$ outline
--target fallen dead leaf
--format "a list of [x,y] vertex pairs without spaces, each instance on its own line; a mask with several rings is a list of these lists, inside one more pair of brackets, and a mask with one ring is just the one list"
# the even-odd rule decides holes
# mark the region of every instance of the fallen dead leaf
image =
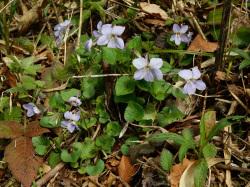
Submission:
[[173,166],[170,172],[170,174],[168,178],[170,182],[171,186],[172,187],[178,187],[179,185],[180,179],[182,175],[186,168],[195,162],[196,161],[191,161],[185,158],[182,163],[177,164]]
[[229,84],[228,87],[229,91],[233,92],[235,95],[240,96],[244,95],[245,93],[243,88],[239,86],[237,86],[234,84]]
[[4,159],[8,162],[8,166],[12,173],[15,178],[22,183],[24,187],[30,187],[32,183],[32,181],[36,178],[38,169],[42,163],[43,162],[41,158],[37,156],[35,156],[35,151],[34,151],[32,143],[31,138],[22,136],[20,137],[12,140],[12,142],[6,147],[4,155]]
[[132,178],[135,174],[137,170],[137,169],[134,165],[133,166],[129,157],[123,155],[121,159],[120,163],[118,167],[118,171],[119,175],[124,181],[128,183],[130,182]]
[[198,34],[195,38],[191,43],[188,49],[188,51],[196,51],[200,52],[198,51],[209,52],[214,52],[218,47],[218,43],[216,42],[209,42],[204,40],[201,35]]
[[161,18],[161,19],[166,20],[168,19],[168,16],[166,12],[162,9],[161,9],[159,5],[147,3],[146,2],[142,2],[141,1],[140,6],[144,12],[148,13],[152,15],[155,15]]
[[148,24],[160,26],[165,26],[165,22],[159,19],[145,19],[144,22]]

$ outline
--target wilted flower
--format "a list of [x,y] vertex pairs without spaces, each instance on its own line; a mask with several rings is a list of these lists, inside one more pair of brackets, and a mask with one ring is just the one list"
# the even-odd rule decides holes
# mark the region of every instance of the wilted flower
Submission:
[[196,89],[201,90],[201,91],[206,89],[206,84],[200,79],[201,75],[201,74],[197,66],[196,66],[191,69],[192,70],[186,69],[182,70],[177,74],[186,81],[186,83],[183,89],[183,93],[190,95],[194,94],[196,90]]
[[71,24],[69,20],[65,20],[64,22],[57,24],[54,28],[54,34],[56,38],[56,42],[58,46],[59,45],[61,44],[66,30],[70,25]]
[[61,127],[65,128],[71,133],[73,133],[76,129],[79,130],[79,127],[74,123],[76,122],[70,121],[61,121]]
[[76,107],[81,105],[82,103],[80,99],[76,97],[72,96],[74,97],[70,97],[68,100],[68,101],[71,105]]
[[89,51],[91,51],[92,45],[93,47],[93,43],[92,39],[90,39],[86,41],[85,44],[85,49]]
[[24,104],[22,105],[25,110],[27,110],[27,115],[26,113],[27,117],[31,117],[36,114],[40,114],[40,111],[34,103],[26,103],[28,104]]
[[110,48],[118,48],[123,49],[124,47],[124,42],[122,38],[117,36],[121,36],[125,29],[125,27],[121,26],[112,26],[112,24],[106,24],[102,25],[99,21],[98,30],[99,31],[94,32],[94,34],[97,38],[97,45],[106,45]]
[[188,43],[191,41],[192,34],[190,31],[187,35],[186,33],[188,30],[188,25],[183,25],[179,26],[178,24],[174,24],[173,27],[173,32],[176,33],[171,36],[170,41],[174,41],[176,45],[180,45],[181,42]]
[[143,80],[151,82],[155,79],[159,80],[163,79],[163,75],[160,69],[162,67],[163,63],[162,59],[160,58],[151,58],[149,63],[148,61],[148,56],[146,56],[146,58],[141,57],[134,59],[132,63],[136,68],[137,70],[134,75],[134,79],[136,80],[140,80],[145,79]]
[[80,111],[68,111],[64,113],[64,118],[70,120],[75,121],[79,121],[80,117]]

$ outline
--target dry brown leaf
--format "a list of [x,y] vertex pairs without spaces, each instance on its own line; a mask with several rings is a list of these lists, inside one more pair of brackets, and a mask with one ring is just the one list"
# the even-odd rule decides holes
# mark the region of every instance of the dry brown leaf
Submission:
[[173,166],[170,172],[170,174],[168,178],[169,178],[171,185],[171,187],[178,187],[179,185],[180,179],[183,173],[187,167],[195,162],[196,161],[191,161],[185,158],[182,163],[177,164]]
[[32,137],[42,135],[42,134],[50,132],[49,129],[41,127],[39,124],[39,121],[35,121],[31,122],[31,123],[27,125],[26,129],[24,130],[25,132],[24,131],[24,136],[28,137]]
[[13,140],[12,141],[7,147],[6,147],[4,155],[4,159],[8,162],[8,166],[10,169],[15,178],[19,181],[25,186],[23,187],[30,187],[32,183],[32,181],[36,178],[37,174],[37,171],[39,167],[42,163],[42,159],[36,156],[33,148],[31,138],[22,136],[18,138]]
[[146,2],[142,2],[141,1],[140,6],[144,12],[146,12],[152,15],[156,15],[160,17],[161,19],[166,20],[168,19],[168,16],[166,12],[162,9],[161,9],[159,5],[147,3]]
[[145,19],[144,22],[148,24],[160,26],[165,26],[165,22],[159,19]]
[[137,169],[134,165],[133,166],[129,157],[123,155],[121,159],[120,163],[118,167],[118,171],[119,175],[124,181],[128,183],[130,182],[132,178],[135,174],[137,170]]
[[21,130],[21,126],[18,122],[14,121],[0,121],[0,138],[12,139],[15,138],[20,137],[23,133],[22,128]]
[[201,35],[198,34],[195,38],[191,43],[188,49],[188,51],[196,51],[200,52],[198,51],[209,52],[214,52],[218,47],[218,43],[216,42],[209,42],[204,40]]
[[244,95],[245,93],[243,88],[239,86],[237,86],[234,84],[229,84],[228,87],[229,91],[234,93],[235,95],[240,96]]

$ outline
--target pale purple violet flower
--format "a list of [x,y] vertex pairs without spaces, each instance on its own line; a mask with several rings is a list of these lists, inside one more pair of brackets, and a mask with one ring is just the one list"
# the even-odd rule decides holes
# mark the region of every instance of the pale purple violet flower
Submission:
[[40,114],[40,111],[34,103],[26,103],[28,104],[24,104],[22,105],[25,110],[27,110],[27,114],[26,112],[27,117],[31,117],[36,114]]
[[134,75],[134,79],[136,80],[140,80],[144,79],[146,81],[150,82],[154,81],[154,79],[160,80],[163,79],[163,75],[160,69],[162,67],[163,63],[162,59],[160,58],[151,58],[149,63],[148,58],[148,56],[145,57],[147,58],[140,57],[133,60],[133,64],[136,68],[137,70]]
[[173,30],[174,34],[171,36],[170,41],[174,41],[176,45],[180,45],[182,43],[180,42],[189,43],[191,40],[192,33],[190,31],[187,35],[186,33],[188,30],[188,25],[183,25],[179,26],[178,24],[174,24],[173,26]]
[[64,118],[68,120],[77,121],[79,121],[80,117],[80,111],[68,111],[64,113]]
[[82,103],[80,99],[74,96],[73,96],[69,98],[68,101],[71,105],[76,107],[81,105]]
[[67,28],[71,25],[70,21],[69,20],[65,20],[64,22],[57,24],[54,28],[54,33],[56,40],[57,45],[60,45],[61,44],[65,33]]
[[97,38],[98,38],[102,35],[101,32],[102,25],[103,25],[102,21],[99,21],[97,25],[97,30],[95,30],[93,31],[93,35]]
[[70,121],[61,121],[61,127],[65,128],[71,133],[73,133],[76,129],[79,130],[79,127],[74,123],[76,122]]
[[182,70],[177,74],[186,81],[186,85],[185,83],[183,90],[183,93],[190,95],[194,94],[196,91],[196,89],[201,90],[201,91],[206,89],[206,84],[200,79],[201,75],[201,74],[197,66],[196,66],[191,69],[192,70],[186,69]]
[[118,36],[121,36],[125,29],[125,27],[123,26],[112,26],[112,24],[107,24],[101,25],[100,23],[98,30],[99,31],[96,31],[94,35],[97,37],[97,45],[103,46],[101,45],[107,45],[107,47],[112,48],[118,48],[123,49],[124,47],[124,42],[122,38]]
[[93,43],[92,39],[90,39],[86,41],[85,44],[85,48],[87,51],[91,51],[92,45],[93,47]]

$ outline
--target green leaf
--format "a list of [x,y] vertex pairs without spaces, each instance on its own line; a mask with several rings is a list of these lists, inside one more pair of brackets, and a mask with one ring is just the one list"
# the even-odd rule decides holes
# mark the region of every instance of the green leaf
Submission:
[[171,88],[171,84],[167,83],[168,82],[161,80],[157,80],[159,81],[154,81],[151,85],[150,92],[154,98],[155,97],[157,100],[161,101],[165,99],[168,94],[168,92]]
[[150,103],[146,106],[144,113],[144,115],[142,119],[145,120],[150,120],[154,121],[155,120],[157,116],[157,112],[155,108],[155,105],[154,105]]
[[95,124],[96,126],[97,120],[95,117],[90,117],[92,118],[83,119],[80,125],[80,126],[86,130],[94,126]]
[[104,135],[106,134],[102,135],[96,138],[96,146],[100,147],[102,150],[108,153],[111,153],[113,145],[114,145],[115,141],[116,140],[108,135]]
[[220,131],[225,128],[225,127],[233,124],[238,122],[242,119],[246,117],[243,116],[233,116],[225,118],[224,118],[219,121],[212,129],[208,135],[207,140],[208,141],[210,141],[213,137],[214,136],[218,134],[219,132]]
[[95,88],[96,87],[98,83],[98,79],[88,78],[84,78],[81,82],[81,88],[82,94],[85,98],[89,99],[94,96],[96,91]]
[[115,121],[111,122],[110,121],[107,125],[107,128],[105,130],[105,134],[106,132],[108,136],[112,136],[116,137],[114,136],[119,136],[120,133],[122,129],[119,123]]
[[185,141],[183,144],[182,143],[178,153],[178,157],[180,162],[182,162],[186,154],[190,147],[189,148],[189,144],[185,144],[187,143]]
[[116,65],[117,57],[116,49],[112,48],[104,47],[102,48],[103,54],[103,59],[106,63],[114,65],[115,63]]
[[76,163],[79,158],[80,158],[82,149],[85,149],[81,146],[83,145],[79,142],[76,142],[72,144],[72,150],[73,148],[72,152],[69,153],[66,149],[63,149],[61,153],[61,160],[68,163]]
[[80,90],[72,88],[73,89],[67,89],[60,92],[60,94],[63,100],[66,102],[68,101],[70,97],[75,96],[80,96]]
[[30,90],[36,89],[36,83],[34,78],[30,76],[23,75],[20,79],[21,79],[22,86],[25,88],[23,89]]
[[35,148],[36,153],[39,155],[45,155],[48,151],[49,145],[50,147],[50,142],[48,138],[43,136],[38,136],[36,137],[32,137],[32,143]]
[[65,102],[61,96],[57,91],[54,95],[49,98],[49,106],[54,109],[58,109],[60,111],[64,111],[65,107]]
[[121,146],[121,151],[123,155],[129,155],[129,149],[131,145],[133,145],[137,144],[137,143],[133,141],[137,141],[140,140],[136,137],[132,136],[133,137],[128,137],[130,138],[126,139],[125,143]]
[[20,37],[15,39],[15,44],[20,47],[30,52],[31,53],[32,53],[34,49],[34,45],[33,42],[26,37]]
[[173,133],[157,133],[155,134],[154,134],[150,136],[148,136],[150,137],[146,139],[149,141],[152,142],[162,142],[167,140],[171,140],[178,144],[183,144],[185,141],[185,139],[180,135]]
[[93,140],[89,138],[85,138],[84,142],[82,143],[81,158],[82,159],[84,160],[94,158],[96,156],[97,152],[97,148],[94,141]]
[[127,48],[132,50],[133,49],[139,52],[140,53],[141,53],[142,47],[142,41],[141,36],[134,36],[132,39],[127,42]]
[[144,110],[142,106],[139,104],[135,102],[129,102],[127,107],[126,108],[124,113],[124,117],[127,122],[132,122],[136,120],[137,121],[141,120],[144,114]]
[[222,18],[222,10],[223,12],[222,8],[218,8],[220,9],[213,9],[209,12],[207,20],[207,24],[214,25],[220,25]]
[[250,66],[250,59],[247,59],[243,60],[240,64],[239,69],[241,70]]
[[217,150],[215,145],[211,144],[206,144],[202,150],[204,158],[208,158],[215,157],[217,153]]
[[216,112],[214,111],[207,111],[202,117],[200,123],[200,146],[204,146],[206,143],[208,139],[207,138],[207,137],[210,132],[212,128],[215,124],[216,120]]
[[234,49],[231,49],[231,51],[236,53],[240,56],[246,59],[250,59],[250,55],[249,52],[246,51],[241,49],[236,48],[232,48]]
[[51,128],[59,127],[60,114],[56,113],[57,114],[54,114],[50,116],[45,116],[41,118],[40,123],[40,124],[42,127]]
[[40,41],[42,45],[46,45],[51,49],[55,48],[56,46],[54,38],[51,37],[51,36],[43,34],[41,34],[41,36]]
[[105,167],[105,166],[104,162],[100,159],[96,162],[96,165],[89,165],[86,167],[86,171],[88,175],[93,176],[94,176],[98,175],[102,173]]
[[58,152],[52,151],[49,156],[48,158],[48,162],[51,167],[54,168],[59,162],[60,164],[61,159],[60,154],[60,152]]
[[171,152],[165,149],[163,149],[160,156],[160,164],[162,168],[166,171],[170,171],[170,170],[172,166],[173,160],[173,156]]
[[208,166],[206,160],[203,159],[199,161],[195,168],[194,173],[194,179],[195,187],[204,187],[204,186],[206,179],[208,170]]
[[0,102],[0,112],[3,112],[4,108],[8,108],[9,106],[9,97],[2,97],[1,95]]
[[135,86],[135,82],[132,78],[127,76],[125,76],[118,78],[118,79],[116,83],[115,88],[116,94],[117,96],[126,95],[134,92]]
[[233,44],[237,45],[235,46],[245,47],[249,45],[250,41],[250,27],[248,26],[243,26],[241,27],[236,31],[235,36],[233,39]]
[[12,120],[19,122],[21,121],[22,117],[22,111],[20,107],[12,107],[12,109],[10,110],[8,109],[4,111],[3,116],[3,120],[10,121],[14,121]]
[[157,115],[160,126],[164,126],[163,127],[167,126],[167,125],[177,121],[181,119],[185,116],[176,106],[171,106],[167,107],[164,107],[162,111]]
[[82,14],[82,19],[83,23],[88,19],[89,19],[91,15],[91,11],[88,9],[84,9],[83,13],[82,11],[83,16]]

